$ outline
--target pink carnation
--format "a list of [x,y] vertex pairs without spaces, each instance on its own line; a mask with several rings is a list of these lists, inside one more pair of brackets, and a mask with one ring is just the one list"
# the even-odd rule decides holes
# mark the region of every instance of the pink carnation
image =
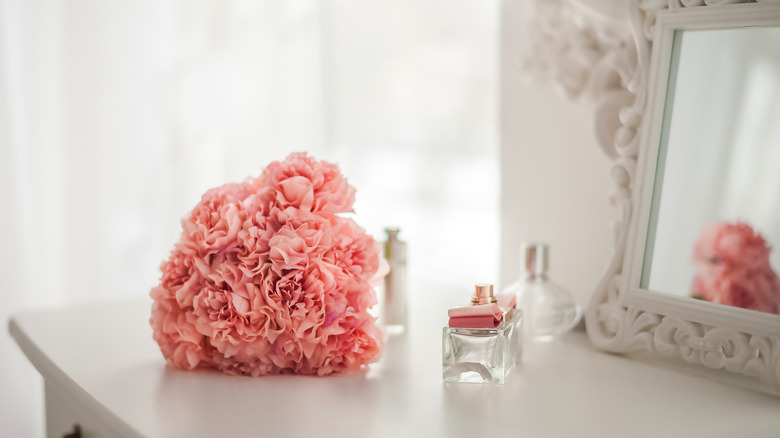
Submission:
[[304,153],[291,153],[284,162],[274,162],[267,166],[258,180],[262,185],[273,189],[271,193],[282,209],[291,206],[302,210],[328,214],[351,212],[355,197],[355,189],[347,183],[336,165],[322,161],[318,161]]
[[748,224],[740,222],[733,223],[719,222],[706,226],[694,245],[694,258],[697,268],[692,287],[692,296],[712,302],[777,314],[780,310],[780,280],[770,265],[769,258],[771,248],[763,237]]
[[259,178],[210,190],[182,221],[183,231],[168,260],[161,265],[161,283],[150,292],[154,301],[150,323],[164,357],[174,366],[182,369],[213,368],[229,374],[253,375],[292,373],[325,375],[357,370],[378,359],[383,346],[382,333],[367,310],[377,302],[373,286],[384,267],[377,243],[350,219],[335,214],[351,211],[355,192],[335,165],[318,161],[304,154],[295,153],[282,162],[271,163]]

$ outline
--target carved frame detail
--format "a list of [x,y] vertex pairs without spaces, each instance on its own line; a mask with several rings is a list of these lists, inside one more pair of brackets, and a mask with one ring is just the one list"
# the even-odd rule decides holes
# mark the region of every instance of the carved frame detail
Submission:
[[637,64],[635,46],[630,27],[624,18],[610,17],[582,5],[579,0],[531,0],[526,2],[526,17],[523,24],[526,30],[519,70],[526,76],[532,77],[536,80],[551,82],[565,98],[593,108],[593,127],[597,142],[602,151],[612,159],[617,159],[619,155],[615,148],[614,135],[620,126],[619,111],[634,101],[635,94],[631,90],[635,88],[632,82],[636,76]]
[[[592,296],[586,315],[587,334],[598,349],[615,352],[651,351],[665,356],[682,358],[685,362],[703,365],[711,369],[721,369],[757,378],[773,393],[780,391],[780,323],[763,321],[752,323],[757,317],[750,311],[673,297],[638,297],[623,289],[627,289],[623,263],[632,250],[632,227],[643,190],[643,139],[649,129],[648,103],[657,97],[652,95],[651,59],[656,31],[656,20],[659,15],[670,16],[681,10],[696,9],[696,15],[705,14],[699,21],[706,22],[708,13],[722,21],[727,14],[766,8],[760,5],[722,6],[740,3],[754,3],[747,0],[630,0],[630,18],[634,31],[634,67],[624,70],[619,84],[630,96],[629,103],[617,112],[617,121],[604,119],[615,116],[608,113],[596,114],[595,126],[615,126],[612,147],[602,147],[613,161],[611,176],[614,186],[609,201],[621,210],[620,221],[614,224],[615,238],[614,251],[602,278]],[[744,20],[744,15],[736,14],[733,20]],[[780,8],[769,6],[770,10],[780,12]],[[619,53],[625,57],[627,52],[624,47]],[[758,3],[780,3],[766,0]]]

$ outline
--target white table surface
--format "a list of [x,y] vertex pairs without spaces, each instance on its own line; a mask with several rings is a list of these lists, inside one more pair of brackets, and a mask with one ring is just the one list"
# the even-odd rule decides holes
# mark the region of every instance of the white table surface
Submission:
[[584,333],[572,333],[550,344],[526,344],[523,360],[505,386],[441,383],[441,325],[446,319],[446,305],[434,305],[430,299],[414,301],[408,334],[389,338],[382,360],[365,374],[340,377],[273,376],[258,378],[227,376],[214,372],[182,372],[167,366],[152,336],[148,322],[151,300],[99,303],[56,310],[33,311],[13,317],[8,325],[13,337],[47,382],[72,395],[95,416],[103,419],[119,436],[180,437],[246,436],[293,437],[487,437],[657,437],[661,436],[708,437],[780,437],[780,398],[751,391],[625,357],[593,351]]

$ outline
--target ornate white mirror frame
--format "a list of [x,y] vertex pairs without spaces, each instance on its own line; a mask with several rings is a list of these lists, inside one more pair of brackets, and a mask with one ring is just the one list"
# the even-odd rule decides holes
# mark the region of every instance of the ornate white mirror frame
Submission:
[[596,348],[621,353],[649,351],[718,370],[722,369],[747,376],[762,389],[777,393],[780,388],[780,316],[678,297],[648,292],[639,288],[639,272],[641,268],[661,130],[667,82],[675,30],[730,28],[748,26],[780,26],[780,1],[733,5],[748,1],[730,0],[631,0],[630,15],[635,34],[637,68],[632,79],[624,86],[634,97],[634,103],[619,112],[620,125],[615,134],[612,179],[615,185],[610,201],[621,209],[621,221],[617,224],[614,254],[592,297],[586,316],[588,334]]

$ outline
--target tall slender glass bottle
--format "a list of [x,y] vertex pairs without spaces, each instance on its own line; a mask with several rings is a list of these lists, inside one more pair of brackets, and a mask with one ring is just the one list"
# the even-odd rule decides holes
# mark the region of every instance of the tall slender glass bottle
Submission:
[[398,236],[400,228],[385,228],[387,238],[384,244],[384,257],[388,261],[390,270],[384,281],[384,285],[381,298],[380,321],[384,326],[389,334],[396,334],[404,332],[407,322],[407,314],[406,243],[400,240]]

